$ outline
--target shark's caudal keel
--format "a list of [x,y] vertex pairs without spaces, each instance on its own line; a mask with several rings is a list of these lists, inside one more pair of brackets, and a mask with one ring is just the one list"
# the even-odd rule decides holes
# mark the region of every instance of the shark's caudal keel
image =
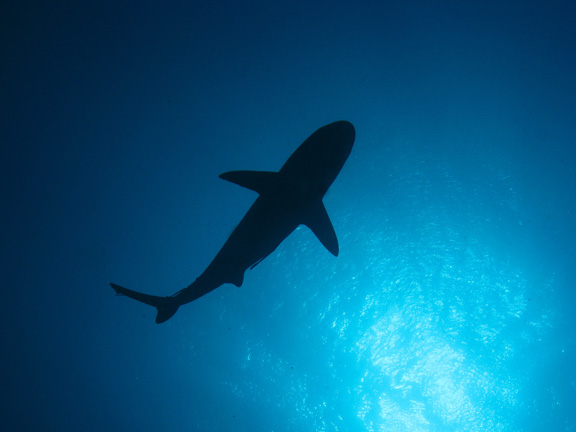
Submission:
[[274,251],[287,236],[299,225],[307,225],[323,244],[336,257],[339,251],[337,237],[322,201],[326,192],[339,173],[350,153],[355,139],[354,125],[346,121],[338,121],[318,129],[295,151],[278,172],[233,171],[222,174],[221,178],[257,192],[259,196],[208,267],[190,286],[169,297],[161,297],[141,293],[110,283],[116,294],[126,296],[157,308],[156,324],[164,322],[174,315],[181,305],[191,302],[226,283],[242,286],[245,270],[255,266]]

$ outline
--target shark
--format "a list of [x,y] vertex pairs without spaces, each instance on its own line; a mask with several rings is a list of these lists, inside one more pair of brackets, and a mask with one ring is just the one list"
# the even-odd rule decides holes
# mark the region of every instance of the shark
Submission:
[[343,167],[351,152],[355,139],[355,129],[351,122],[341,120],[326,125],[313,132],[295,151],[278,171],[232,171],[221,174],[220,178],[257,192],[258,196],[205,271],[189,286],[169,296],[157,296],[143,293],[110,283],[117,295],[128,297],[157,308],[156,324],[164,323],[173,316],[182,305],[192,302],[224,284],[242,285],[246,271],[253,268],[274,252],[281,243],[300,225],[307,226],[331,254],[338,256],[339,246],[336,234],[323,202],[323,198]]

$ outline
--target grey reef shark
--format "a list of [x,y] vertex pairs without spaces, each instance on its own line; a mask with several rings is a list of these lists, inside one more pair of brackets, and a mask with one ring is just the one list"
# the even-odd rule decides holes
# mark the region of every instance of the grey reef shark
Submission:
[[156,323],[163,323],[173,316],[180,306],[192,302],[224,284],[230,283],[238,287],[242,286],[245,270],[253,268],[273,252],[287,236],[291,234],[300,224],[309,227],[326,249],[336,257],[339,252],[338,240],[322,200],[328,189],[340,172],[352,149],[355,139],[355,128],[349,121],[337,121],[320,128],[310,135],[290,157],[278,172],[258,171],[232,171],[221,174],[220,178],[257,192],[259,196],[206,269],[192,284],[170,296],[155,296],[134,291],[113,283],[109,284],[118,295],[126,296],[157,308]]

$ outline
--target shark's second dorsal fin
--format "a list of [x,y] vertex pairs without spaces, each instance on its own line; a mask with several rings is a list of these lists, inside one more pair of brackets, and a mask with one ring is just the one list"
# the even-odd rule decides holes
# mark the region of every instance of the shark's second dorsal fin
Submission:
[[219,175],[220,178],[236,184],[254,191],[262,195],[273,187],[277,182],[278,172],[260,171],[230,171]]
[[312,231],[328,251],[335,256],[338,256],[339,248],[337,237],[329,217],[322,201],[318,200],[311,206],[305,216],[305,219],[302,223],[312,230]]

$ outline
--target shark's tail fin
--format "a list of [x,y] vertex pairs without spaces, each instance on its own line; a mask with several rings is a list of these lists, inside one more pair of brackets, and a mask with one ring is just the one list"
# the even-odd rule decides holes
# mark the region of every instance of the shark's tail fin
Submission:
[[165,322],[175,314],[181,304],[173,297],[162,297],[145,294],[128,289],[113,283],[109,283],[118,295],[126,296],[157,308],[158,312],[156,318],[156,323],[159,324]]

